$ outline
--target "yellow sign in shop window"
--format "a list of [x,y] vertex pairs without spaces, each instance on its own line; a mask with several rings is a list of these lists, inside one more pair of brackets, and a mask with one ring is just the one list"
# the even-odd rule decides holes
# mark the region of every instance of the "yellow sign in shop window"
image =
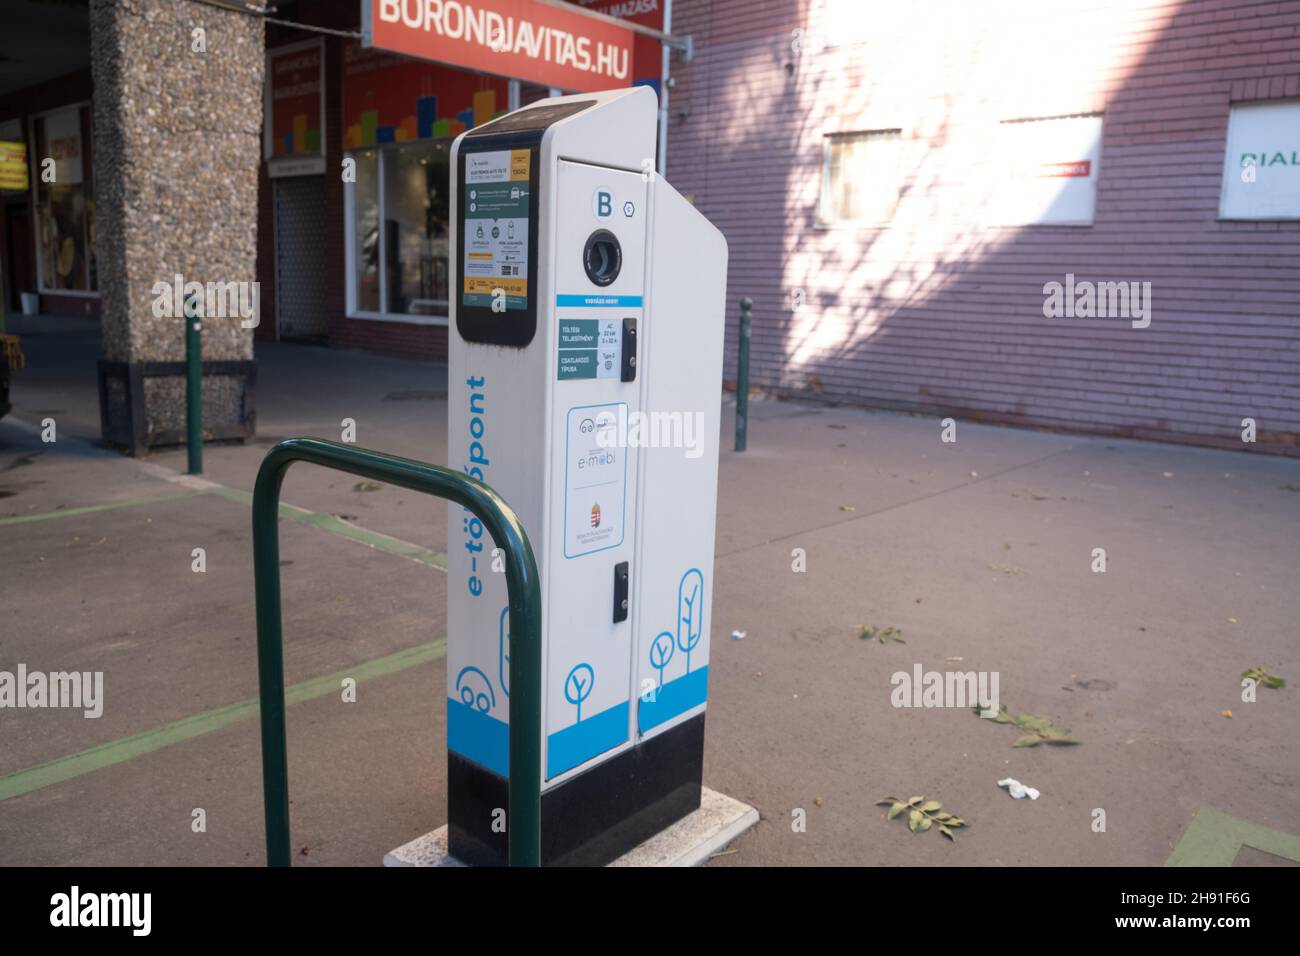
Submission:
[[29,188],[29,179],[25,143],[0,140],[0,189],[25,190]]

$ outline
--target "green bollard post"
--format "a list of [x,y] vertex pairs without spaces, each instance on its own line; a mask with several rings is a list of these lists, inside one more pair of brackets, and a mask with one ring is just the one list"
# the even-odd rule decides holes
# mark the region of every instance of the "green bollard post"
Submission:
[[198,475],[202,473],[202,443],[201,340],[200,336],[201,324],[195,295],[186,299],[184,310],[186,353],[186,401],[188,474]]
[[736,409],[735,451],[742,452],[746,450],[747,440],[747,415],[749,379],[749,361],[752,317],[752,300],[744,296],[740,301],[740,319]]

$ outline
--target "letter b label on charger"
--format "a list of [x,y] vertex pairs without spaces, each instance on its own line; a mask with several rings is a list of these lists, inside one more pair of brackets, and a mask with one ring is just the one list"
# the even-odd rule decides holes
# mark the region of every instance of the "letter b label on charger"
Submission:
[[594,192],[592,201],[593,211],[597,218],[606,219],[612,215],[613,207],[613,200],[612,191],[605,187],[601,187]]

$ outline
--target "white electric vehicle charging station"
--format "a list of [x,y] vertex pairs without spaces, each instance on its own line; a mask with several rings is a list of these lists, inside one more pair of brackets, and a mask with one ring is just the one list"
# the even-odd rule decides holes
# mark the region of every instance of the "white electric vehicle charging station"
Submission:
[[[459,135],[452,150],[448,461],[496,490],[518,512],[536,554],[542,595],[542,863],[604,865],[699,807],[710,646],[727,254],[723,235],[654,171],[658,101],[651,90],[634,88],[545,99]],[[448,586],[448,845],[452,857],[467,863],[504,864],[507,844],[501,817],[508,793],[509,652],[504,558],[471,513],[454,504],[449,509]]]

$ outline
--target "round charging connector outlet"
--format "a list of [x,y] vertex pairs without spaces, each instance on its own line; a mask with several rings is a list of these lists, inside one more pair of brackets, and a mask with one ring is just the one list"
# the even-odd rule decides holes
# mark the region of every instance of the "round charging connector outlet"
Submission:
[[613,283],[621,271],[622,261],[621,246],[617,238],[612,232],[602,229],[592,233],[585,243],[583,254],[583,263],[586,274],[593,284],[604,287]]

